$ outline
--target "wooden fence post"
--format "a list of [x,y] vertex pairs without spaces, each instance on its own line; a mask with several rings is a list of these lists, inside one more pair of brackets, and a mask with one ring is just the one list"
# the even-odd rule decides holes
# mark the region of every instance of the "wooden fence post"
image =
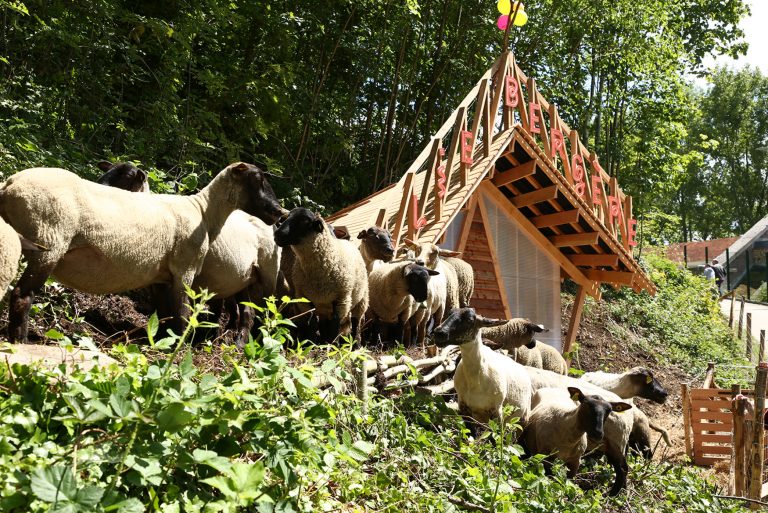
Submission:
[[733,329],[734,315],[734,305],[736,300],[735,298],[735,294],[732,290],[731,293],[730,309],[729,322],[729,327]]
[[733,424],[732,439],[732,448],[731,469],[729,483],[730,493],[735,496],[744,496],[745,454],[744,426],[747,398],[741,395],[741,386],[737,384],[732,386],[732,394],[733,398],[732,405]]
[[765,349],[765,330],[760,330],[760,344],[758,356],[758,363],[762,362],[764,361]]
[[717,388],[715,381],[715,362],[709,362],[708,364],[703,383],[702,388],[707,389],[713,388]]
[[691,405],[688,384],[683,383],[681,386],[682,405],[684,422],[684,435],[686,454],[692,462],[694,458],[692,441],[691,410]]
[[[753,430],[751,438],[751,444],[750,457],[747,469],[747,481],[749,488],[749,498],[760,501],[762,493],[762,478],[765,454],[765,438],[763,424],[765,409],[766,380],[768,377],[768,364],[764,363],[760,363],[757,367],[757,373],[755,385],[755,406]],[[749,508],[754,509],[759,509],[759,504],[751,503]]]
[[361,402],[361,412],[364,417],[368,414],[368,402],[367,371],[366,358],[362,357],[358,363],[355,374],[356,378],[357,397]]
[[751,331],[752,323],[752,317],[751,313],[746,313],[746,355],[749,360],[752,361],[752,329]]
[[738,334],[738,338],[741,339],[742,337],[743,328],[744,308],[745,300],[744,296],[741,296],[740,310],[739,313]]

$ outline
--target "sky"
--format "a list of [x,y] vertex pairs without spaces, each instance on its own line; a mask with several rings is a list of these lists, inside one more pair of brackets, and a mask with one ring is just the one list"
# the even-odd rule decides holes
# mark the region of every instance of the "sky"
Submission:
[[763,75],[768,75],[768,26],[768,0],[746,0],[751,10],[751,15],[739,24],[745,34],[744,38],[750,45],[746,56],[742,56],[737,60],[724,56],[718,56],[714,58],[706,58],[705,67],[712,67],[716,65],[725,65],[735,68],[741,68],[747,65],[759,68]]

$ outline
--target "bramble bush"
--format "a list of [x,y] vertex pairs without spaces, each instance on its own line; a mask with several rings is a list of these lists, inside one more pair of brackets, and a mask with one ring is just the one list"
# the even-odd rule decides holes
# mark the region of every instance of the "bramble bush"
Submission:
[[[631,462],[629,495],[613,499],[602,496],[613,474],[606,465],[591,463],[584,474],[596,476],[593,488],[585,490],[566,478],[560,465],[552,477],[544,477],[540,457],[525,459],[514,439],[520,429],[516,423],[493,424],[479,440],[471,441],[461,419],[441,400],[408,392],[393,398],[373,397],[365,414],[358,399],[347,391],[351,378],[348,368],[359,356],[349,345],[326,350],[322,358],[302,344],[287,357],[282,345],[290,340],[289,325],[273,300],[261,311],[265,324],[240,358],[225,352],[232,370],[220,375],[201,372],[195,367],[187,341],[198,326],[205,296],[198,297],[185,332],[157,339],[158,323],[154,316],[148,326],[149,347],[117,345],[112,352],[121,364],[85,372],[15,365],[0,368],[0,510],[6,512],[232,512],[239,511],[280,512],[362,511],[421,512],[466,511],[589,512],[621,510],[630,497],[635,511],[678,512],[682,504],[691,512],[737,511],[737,505],[714,498],[715,488],[684,467]],[[313,383],[330,383],[330,388],[320,389]]]

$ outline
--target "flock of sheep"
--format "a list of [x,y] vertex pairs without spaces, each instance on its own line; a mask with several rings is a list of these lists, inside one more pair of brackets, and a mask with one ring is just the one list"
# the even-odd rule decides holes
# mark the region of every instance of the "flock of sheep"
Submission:
[[617,475],[610,493],[618,493],[626,483],[626,451],[631,445],[650,457],[652,428],[668,436],[630,402],[635,395],[663,403],[667,394],[650,372],[639,367],[623,374],[588,373],[578,379],[567,377],[567,364],[557,350],[533,338],[545,328],[524,319],[500,320],[483,318],[468,306],[475,286],[472,267],[457,255],[432,244],[421,244],[405,239],[405,254],[397,256],[388,231],[375,226],[359,232],[359,248],[343,230],[336,230],[315,213],[301,206],[288,212],[281,207],[263,172],[251,164],[236,163],[226,167],[204,189],[190,197],[148,193],[147,174],[130,163],[103,163],[99,183],[90,182],[62,169],[34,168],[17,173],[0,186],[0,297],[16,276],[22,249],[29,264],[9,296],[9,340],[27,342],[29,313],[35,294],[50,275],[66,286],[94,294],[117,293],[148,287],[159,316],[172,318],[171,327],[179,329],[187,312],[185,287],[208,289],[220,298],[216,311],[226,307],[239,344],[246,342],[254,321],[254,312],[242,303],[273,295],[308,298],[312,304],[291,305],[303,309],[302,329],[325,343],[347,334],[360,340],[363,320],[368,320],[367,339],[393,339],[424,345],[430,328],[432,341],[438,346],[459,345],[462,353],[454,378],[461,413],[480,424],[501,416],[506,405],[525,427],[520,441],[532,452],[553,455],[565,461],[571,477],[576,474],[581,456],[589,447],[603,451]]

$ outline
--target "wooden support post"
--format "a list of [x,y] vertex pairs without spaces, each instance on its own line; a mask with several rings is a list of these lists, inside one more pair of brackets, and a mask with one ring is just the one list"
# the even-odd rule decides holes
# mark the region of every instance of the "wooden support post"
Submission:
[[733,329],[734,313],[735,296],[732,292],[731,295],[730,309],[729,322],[729,327]]
[[765,353],[765,330],[760,330],[760,334],[758,356],[758,363],[760,363],[764,361]]
[[715,362],[709,362],[706,372],[702,388],[707,389],[713,388],[717,388],[715,384]]
[[751,362],[752,360],[752,314],[747,312],[746,317],[746,356]]
[[368,406],[367,371],[366,358],[362,357],[355,370],[356,378],[357,397],[361,402],[361,412],[363,416],[366,416],[368,412]]
[[731,291],[730,270],[730,253],[729,248],[726,248],[726,269],[727,289]]
[[[749,488],[749,492],[748,497],[759,501],[761,499],[762,485],[762,477],[765,455],[765,431],[763,428],[763,422],[765,409],[766,380],[768,377],[768,364],[764,363],[760,363],[757,367],[757,373],[755,385],[755,407],[753,431],[751,439],[751,452],[747,470],[747,481]],[[751,504],[750,509],[756,509],[760,506],[756,504]]]
[[681,393],[683,414],[684,426],[684,435],[686,454],[692,462],[694,458],[694,454],[692,441],[691,410],[691,402],[688,384],[683,383],[681,386]]
[[[577,290],[572,309],[568,330],[562,352],[563,355],[567,355],[571,351],[577,335],[583,310],[583,308],[586,296],[586,290],[584,286],[578,285]],[[570,358],[567,359],[568,362],[570,366]]]
[[739,339],[743,338],[742,337],[743,330],[744,308],[745,301],[744,296],[741,296],[741,300],[739,316],[738,330],[737,334]]
[[745,416],[748,399],[741,395],[741,386],[737,384],[732,386],[732,409],[733,426],[732,437],[732,452],[729,485],[730,493],[735,496],[744,496],[745,489],[744,485],[745,467],[745,440],[744,436],[745,426]]

